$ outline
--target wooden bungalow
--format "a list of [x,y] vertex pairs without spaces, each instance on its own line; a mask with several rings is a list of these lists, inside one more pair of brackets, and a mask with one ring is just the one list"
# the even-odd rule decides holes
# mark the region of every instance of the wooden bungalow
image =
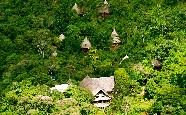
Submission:
[[82,51],[87,52],[88,52],[91,47],[91,44],[87,37],[84,37],[86,38],[82,41],[81,46]]
[[93,103],[96,107],[103,108],[104,108],[110,105],[110,101],[112,98],[111,94],[114,88],[114,76],[109,76],[111,77],[106,77],[94,78],[86,77],[81,81],[80,86],[87,89],[91,91],[91,92],[94,97]]

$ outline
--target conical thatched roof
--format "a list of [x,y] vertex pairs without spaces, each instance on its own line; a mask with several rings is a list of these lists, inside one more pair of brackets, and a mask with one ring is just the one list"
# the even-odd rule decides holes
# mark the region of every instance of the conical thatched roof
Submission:
[[109,5],[107,1],[105,0],[102,7],[99,9],[99,13],[105,13],[109,14]]
[[108,4],[107,0],[105,0],[104,3],[105,5],[109,5]]
[[113,39],[112,43],[117,44],[121,43],[121,41],[118,34],[115,29],[116,28],[114,28],[111,34],[111,36]]
[[76,3],[75,3],[73,7],[72,6],[72,10],[75,10],[77,14],[81,14],[81,10]]
[[87,37],[85,37],[85,38],[81,44],[81,48],[88,49],[92,48],[91,47],[91,44]]
[[111,41],[115,44],[117,44],[121,43],[121,41],[119,37],[117,37],[113,38],[113,41]]
[[115,28],[114,28],[111,34],[111,36],[112,38],[119,37],[118,33],[116,32]]

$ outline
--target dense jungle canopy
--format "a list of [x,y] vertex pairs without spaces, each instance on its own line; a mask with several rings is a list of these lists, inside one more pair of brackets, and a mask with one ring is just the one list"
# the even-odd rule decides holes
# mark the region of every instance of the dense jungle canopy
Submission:
[[[0,114],[5,115],[18,115],[22,114],[37,115],[45,115],[49,114],[54,115],[113,115],[186,115],[186,4],[185,0],[108,0],[109,15],[103,18],[98,12],[99,8],[103,5],[104,1],[100,0],[1,0],[0,3]],[[92,96],[90,92],[83,88],[79,87],[79,82],[87,75],[91,77],[100,77],[115,76],[115,88],[113,94],[113,98],[110,106],[104,109],[96,108],[91,104]],[[51,93],[48,88],[61,83],[68,83],[72,86],[64,93],[55,92]],[[114,28],[115,28],[120,38],[121,43],[117,49],[111,49],[112,41],[111,34]],[[86,53],[81,50],[81,43],[86,36],[92,44],[90,50]],[[38,95],[50,96],[52,100],[46,102],[36,100]],[[83,14],[79,15],[71,8],[76,4],[83,9]],[[161,68],[157,69],[152,66],[153,60],[157,60],[161,64]],[[122,60],[127,55],[128,59]],[[59,39],[60,35],[65,38]]]

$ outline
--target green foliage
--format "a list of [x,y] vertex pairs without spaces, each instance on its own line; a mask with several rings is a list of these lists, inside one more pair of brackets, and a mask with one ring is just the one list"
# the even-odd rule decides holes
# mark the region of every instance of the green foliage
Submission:
[[129,77],[126,72],[124,68],[121,68],[115,71],[115,76],[114,74],[116,83],[116,89],[119,90],[117,91],[121,93],[122,91],[122,96],[127,95],[125,94],[129,94],[129,91],[130,81]]
[[[15,1],[11,0],[2,0],[0,10],[0,99],[0,114],[67,114],[71,113],[76,115],[81,114],[116,114],[120,115],[127,113],[130,115],[145,114],[167,114],[172,115],[176,114],[184,115],[186,111],[186,63],[186,29],[186,5],[185,0],[109,0],[110,15],[103,19],[97,12],[103,1],[97,0],[47,0],[43,1],[35,0],[25,1],[19,0]],[[103,110],[96,108],[90,103],[93,97],[87,91],[76,86],[86,75],[94,77],[108,76],[115,75],[115,86],[111,106]],[[70,80],[72,84],[71,88],[65,93],[54,92],[50,93],[49,88],[55,85],[68,82]],[[118,49],[114,51],[110,50],[112,40],[110,36],[113,28],[115,28],[122,42]],[[86,35],[90,40],[92,47],[88,53],[81,52],[80,44]],[[73,12],[72,8],[75,2],[84,9],[84,16],[80,16]],[[158,71],[153,69],[151,62],[154,58],[162,62],[162,69]],[[48,102],[44,101],[38,101],[37,96],[39,95],[50,96],[53,100]],[[58,38],[60,34],[64,34],[65,38],[62,42]],[[126,54],[130,57],[120,63],[122,59]],[[51,55],[55,50],[58,54],[55,58]]]
[[[70,88],[64,93],[60,93],[56,91],[52,92],[51,93],[47,85],[33,86],[30,81],[23,81],[19,83],[18,82],[14,82],[10,89],[4,96],[1,104],[0,109],[3,114],[7,114],[11,112],[13,112],[16,114],[61,114],[68,113],[81,114],[79,113],[86,114],[93,114],[100,111],[100,110],[94,107],[89,103],[92,101],[92,97],[90,93],[89,92],[74,85],[70,86]],[[48,96],[52,99],[40,99],[39,96]]]

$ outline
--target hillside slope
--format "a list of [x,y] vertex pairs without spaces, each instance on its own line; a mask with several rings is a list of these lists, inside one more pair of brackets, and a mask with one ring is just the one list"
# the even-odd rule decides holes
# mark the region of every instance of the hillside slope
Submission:
[[[2,0],[0,4],[0,93],[0,113],[5,114],[25,114],[29,112],[29,114],[85,114],[123,114],[128,113],[129,115],[148,114],[155,114],[182,115],[186,114],[186,24],[186,2],[182,0],[108,0],[110,12],[108,17],[104,18],[99,15],[98,10],[104,3],[100,0],[47,0],[43,1],[35,0],[19,0],[15,1],[11,0]],[[79,88],[79,82],[87,75],[94,77],[109,76],[114,75],[116,84],[111,106],[103,110],[96,108],[91,105],[92,96],[86,90]],[[55,85],[67,82],[74,85],[64,94],[56,93],[50,93],[48,88]],[[114,28],[115,28],[122,42],[118,49],[111,51],[111,34]],[[81,43],[86,36],[93,46],[88,53],[81,52]],[[84,16],[79,16],[72,8],[75,2],[84,9]],[[39,102],[36,97],[39,95],[47,95],[54,99],[50,102]],[[161,69],[157,70],[151,64],[153,60],[157,60],[161,62]],[[64,100],[69,97],[73,99],[66,102],[59,103],[60,100]],[[59,37],[62,33],[66,38],[60,42]],[[126,54],[130,57],[122,62],[122,59]],[[56,50],[57,56],[51,56]]]

